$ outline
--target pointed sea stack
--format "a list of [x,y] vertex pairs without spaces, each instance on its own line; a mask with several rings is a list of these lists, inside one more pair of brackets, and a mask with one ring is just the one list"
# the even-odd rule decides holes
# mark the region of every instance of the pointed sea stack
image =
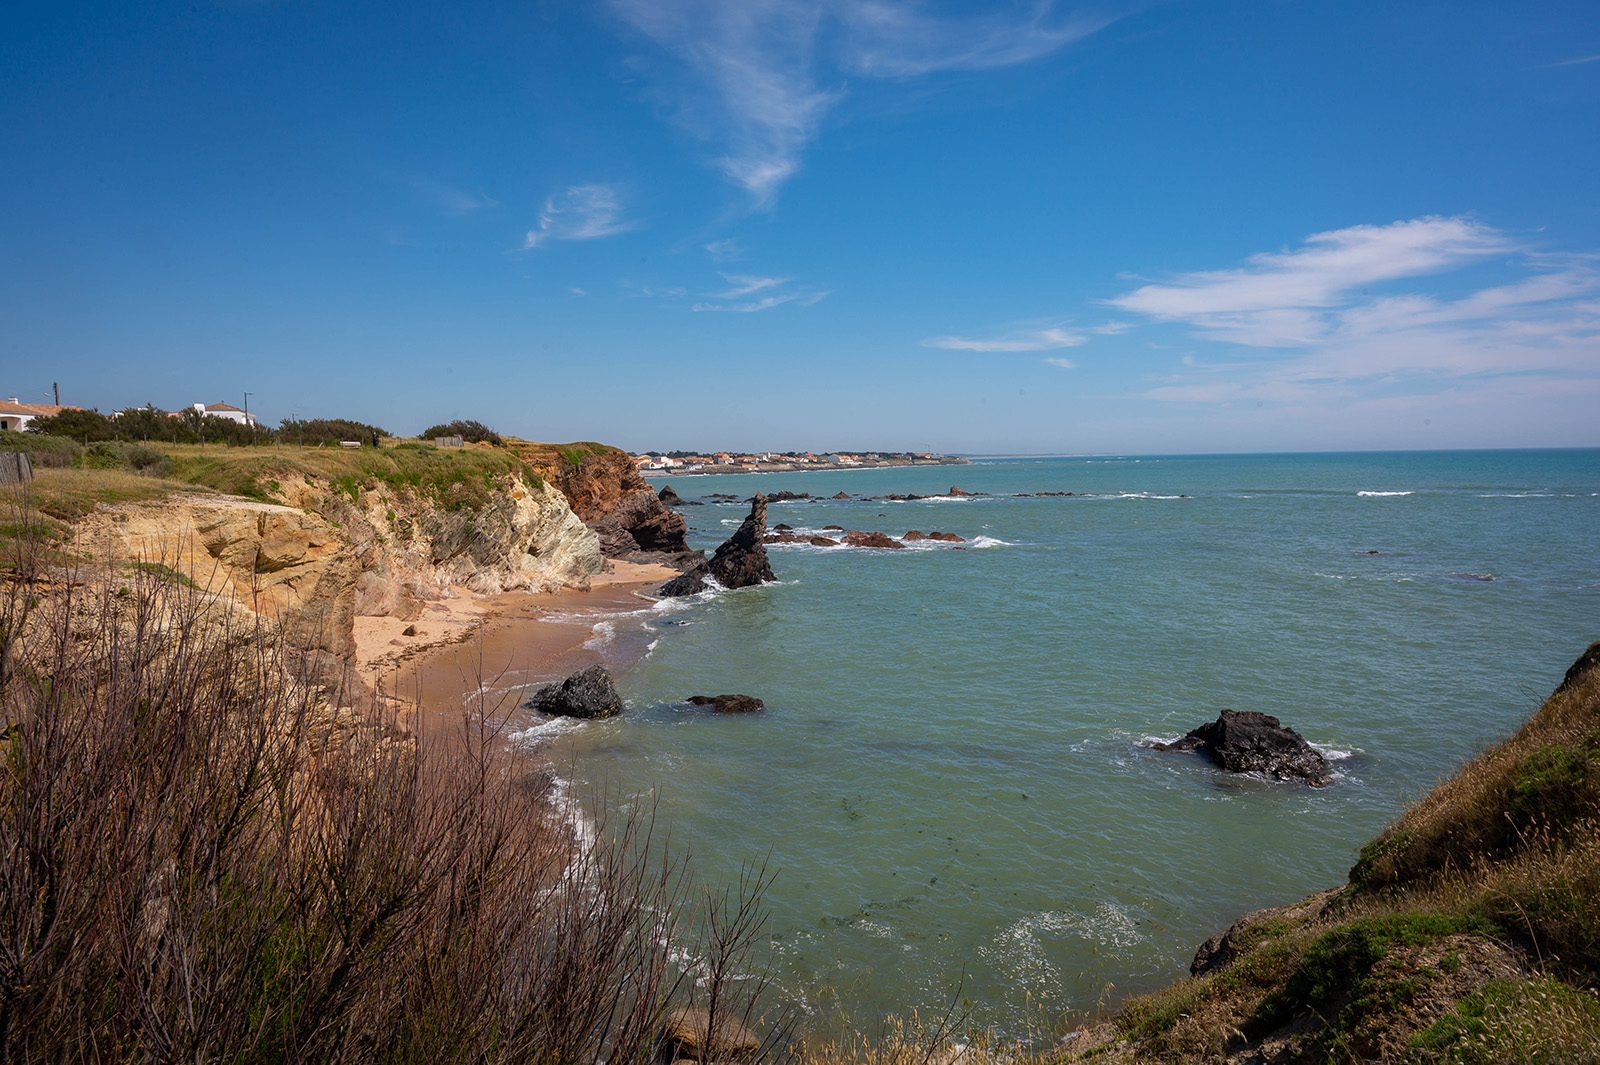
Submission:
[[668,598],[692,595],[703,590],[705,576],[711,575],[725,588],[734,589],[776,580],[770,566],[764,542],[766,535],[766,496],[757,494],[752,501],[752,510],[738,530],[718,548],[708,563],[703,563],[662,585],[655,594]]
[[770,566],[765,546],[767,497],[758,493],[753,499],[750,513],[735,533],[717,549],[710,561],[709,567],[711,575],[726,588],[738,588],[776,580]]

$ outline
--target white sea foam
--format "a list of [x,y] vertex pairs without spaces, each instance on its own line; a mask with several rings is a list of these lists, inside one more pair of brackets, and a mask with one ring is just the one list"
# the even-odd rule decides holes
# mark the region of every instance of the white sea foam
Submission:
[[1306,741],[1311,747],[1330,761],[1343,761],[1354,757],[1357,751],[1337,748],[1310,741]]
[[969,546],[978,549],[984,549],[1005,546],[1016,546],[1013,542],[1005,541],[1001,539],[984,535],[980,535],[972,540]]
[[561,716],[557,716],[535,721],[523,730],[511,732],[507,738],[513,746],[536,747],[552,740],[559,736],[572,733],[582,728],[584,724],[583,719]]
[[1415,490],[1360,490],[1356,494],[1361,497],[1401,497],[1413,495]]

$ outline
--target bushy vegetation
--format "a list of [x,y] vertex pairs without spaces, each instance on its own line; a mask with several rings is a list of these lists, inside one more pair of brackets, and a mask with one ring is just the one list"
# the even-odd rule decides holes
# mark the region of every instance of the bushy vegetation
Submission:
[[274,437],[284,445],[307,446],[332,445],[344,441],[360,441],[367,444],[375,434],[381,438],[391,436],[384,428],[349,419],[334,418],[330,419],[284,419]]
[[485,442],[501,447],[504,442],[501,435],[476,420],[457,420],[433,426],[423,431],[420,435],[424,441],[439,438],[460,437],[467,442],[480,443]]
[[30,457],[31,465],[35,468],[62,468],[74,466],[84,453],[84,445],[72,438],[41,433],[10,430],[0,430],[0,450],[26,452]]
[[[647,817],[600,823],[587,844],[519,764],[497,756],[499,738],[475,731],[454,746],[416,743],[391,725],[340,707],[350,695],[281,645],[266,626],[239,621],[161,569],[148,567],[112,580],[45,582],[40,568],[24,568],[0,583],[0,894],[0,1057],[7,1061],[380,1062],[595,1062],[641,1065],[655,1058],[663,1014],[678,1005],[708,1009],[707,1025],[757,1022],[761,992],[757,877],[741,891],[701,894],[655,838]],[[774,1057],[784,1028],[769,1024],[757,1061]]]

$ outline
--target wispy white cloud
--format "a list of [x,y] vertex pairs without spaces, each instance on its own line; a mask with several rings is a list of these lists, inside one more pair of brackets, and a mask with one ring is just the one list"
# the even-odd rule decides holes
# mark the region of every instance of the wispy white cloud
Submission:
[[609,237],[637,228],[637,223],[624,218],[621,193],[617,186],[610,184],[589,184],[570,187],[561,193],[550,195],[539,215],[537,228],[528,231],[523,247],[528,250],[550,240],[583,241]]
[[1072,360],[1059,357],[1048,357],[1043,360],[1046,364],[1065,369],[1076,369],[1076,364]]
[[764,277],[722,274],[723,278],[734,287],[718,295],[716,299],[727,300],[737,299],[755,292],[784,285],[791,281],[791,278]]
[[[1600,380],[1600,260],[1593,256],[1553,256],[1529,251],[1503,233],[1469,219],[1432,217],[1380,226],[1360,226],[1311,236],[1300,249],[1251,257],[1243,268],[1195,273],[1140,288],[1109,302],[1124,311],[1188,327],[1196,339],[1220,342],[1226,355],[1211,361],[1184,358],[1183,369],[1151,383],[1146,398],[1189,403],[1352,401],[1364,397],[1458,387],[1463,380],[1538,375]],[[1416,290],[1425,278],[1481,264],[1492,256],[1509,279],[1452,295]],[[1403,281],[1412,292],[1383,291]]]
[[920,342],[923,346],[954,350],[981,352],[1027,352],[1051,350],[1078,346],[1088,341],[1086,336],[1055,326],[1046,328],[1012,332],[991,338],[971,338],[955,336],[930,337]]
[[703,246],[715,262],[735,262],[744,258],[744,252],[738,238],[727,238],[711,242]]
[[1560,61],[1546,65],[1552,67],[1560,67],[1584,64],[1600,61],[1600,54]]
[[[732,287],[711,295],[692,306],[694,311],[727,311],[747,313],[762,311],[790,303],[800,306],[811,306],[819,302],[829,294],[825,291],[806,289],[782,290],[793,282],[792,278],[720,274]],[[745,297],[764,292],[769,293],[758,299],[742,302]]]
[[940,18],[915,0],[611,0],[611,8],[680,64],[658,79],[678,122],[724,151],[714,162],[730,180],[747,191],[757,206],[770,205],[782,185],[798,170],[805,147],[817,136],[826,115],[844,96],[843,79],[909,78],[941,71],[999,68],[1037,60],[1103,27],[1105,20],[1056,16],[1052,0],[1043,0],[1024,14],[989,14],[966,18]]

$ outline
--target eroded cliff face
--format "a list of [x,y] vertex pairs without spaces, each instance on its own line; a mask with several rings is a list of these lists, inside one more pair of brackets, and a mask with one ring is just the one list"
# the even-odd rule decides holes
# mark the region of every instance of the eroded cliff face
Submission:
[[625,558],[640,554],[676,556],[688,551],[684,518],[664,506],[624,451],[603,445],[580,443],[567,445],[523,444],[517,448],[521,459],[562,492],[576,514],[597,534],[606,557]]
[[344,659],[354,652],[353,623],[359,564],[348,540],[322,517],[296,508],[242,499],[184,494],[156,502],[102,507],[85,518],[74,528],[73,550],[94,562],[168,568],[202,590],[232,602],[279,625],[286,642],[300,649],[325,651]]
[[364,616],[415,616],[425,601],[448,597],[456,587],[485,595],[511,590],[545,591],[565,587],[585,588],[604,563],[598,538],[572,511],[563,493],[551,485],[513,476],[497,478],[477,505],[462,507],[404,488],[380,483],[370,486],[330,484],[322,481],[283,487],[300,505],[340,525],[361,569],[355,587],[355,613]]
[[475,493],[470,505],[383,483],[332,482],[308,476],[272,487],[283,503],[185,493],[158,501],[103,507],[83,519],[74,530],[74,550],[95,563],[169,567],[199,588],[274,622],[290,646],[347,658],[354,653],[353,620],[357,615],[413,617],[426,601],[450,597],[458,588],[480,593],[584,587],[603,564],[599,541],[554,486],[517,476],[498,477]]

